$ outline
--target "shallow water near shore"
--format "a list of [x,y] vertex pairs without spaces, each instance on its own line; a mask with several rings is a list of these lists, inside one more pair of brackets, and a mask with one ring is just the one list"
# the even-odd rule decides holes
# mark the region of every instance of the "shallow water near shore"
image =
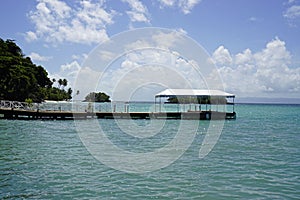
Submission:
[[[300,105],[246,105],[240,104],[236,105],[237,119],[225,121],[222,133],[217,143],[211,152],[204,159],[199,159],[199,149],[205,136],[209,121],[199,121],[199,128],[191,145],[178,160],[166,167],[152,172],[136,174],[119,171],[104,165],[93,157],[82,144],[73,121],[46,121],[0,120],[0,199],[63,199],[67,198],[94,199],[231,199],[300,199],[300,153]],[[111,141],[122,149],[135,152],[146,152],[164,146],[175,136],[174,129],[179,126],[180,120],[172,120],[166,121],[165,126],[160,133],[150,138],[138,138],[130,137],[122,132],[114,120],[99,119],[99,123],[105,128]],[[145,126],[150,122],[146,120],[134,120],[140,126]],[[83,120],[79,123],[89,123]]]

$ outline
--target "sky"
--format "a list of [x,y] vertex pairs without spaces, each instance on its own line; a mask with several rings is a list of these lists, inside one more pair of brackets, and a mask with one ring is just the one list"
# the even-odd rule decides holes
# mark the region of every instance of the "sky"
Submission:
[[[84,64],[93,50],[108,41],[127,31],[133,31],[139,29],[153,27],[173,30],[189,38],[203,48],[216,68],[214,72],[219,75],[225,91],[233,93],[238,97],[300,98],[300,0],[164,0],[43,0],[2,0],[0,5],[0,39],[13,39],[21,48],[26,56],[30,57],[34,63],[41,65],[47,70],[51,78],[66,78],[73,89],[77,89],[76,82],[78,75],[84,69]],[[158,60],[160,64],[166,62],[163,52],[155,50],[156,55],[145,57],[144,52],[139,52],[128,54],[114,63],[114,69],[110,69],[99,84],[102,85],[94,90],[102,90],[112,96],[114,91],[122,91],[113,85],[116,81],[131,87],[129,79],[139,77],[141,80],[131,84],[143,84],[141,76],[151,87],[143,89],[136,87],[134,88],[144,95],[144,100],[149,100],[155,91],[168,87],[184,87],[178,79],[188,77],[190,82],[202,82],[197,79],[190,78],[195,74],[190,64],[193,60],[183,61],[177,54],[167,55],[173,62],[175,68],[159,69],[169,74],[165,77],[171,82],[158,83],[159,87],[155,89],[155,82],[151,78],[158,76],[152,65],[148,65],[143,69],[152,76],[145,76],[137,73],[137,66],[146,66],[140,60]],[[161,46],[164,40],[175,43],[177,35],[170,32],[160,35],[160,43],[154,43]],[[81,88],[81,95],[85,96],[88,91]],[[90,70],[89,78],[98,73]],[[130,70],[135,72],[126,78],[124,74],[128,74]],[[201,84],[191,86],[201,88]],[[170,50],[171,44],[165,47]],[[175,36],[170,41],[170,35]],[[121,81],[119,77],[123,77]]]

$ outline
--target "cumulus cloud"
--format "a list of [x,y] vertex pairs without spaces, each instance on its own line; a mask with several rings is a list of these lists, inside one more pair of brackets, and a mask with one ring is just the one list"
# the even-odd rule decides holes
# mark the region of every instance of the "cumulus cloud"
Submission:
[[189,14],[194,7],[202,1],[200,0],[159,0],[161,7],[174,7],[179,9],[185,14]]
[[25,36],[26,41],[30,42],[31,41],[37,40],[38,38],[37,34],[35,32],[29,31],[26,33],[26,38]]
[[132,9],[126,12],[127,14],[130,18],[131,22],[150,22],[149,18],[149,14],[147,8],[141,1],[137,0],[122,0],[123,2],[128,3],[128,4],[130,7]]
[[218,67],[218,72],[223,79],[226,90],[233,92],[242,96],[274,95],[279,94],[288,93],[292,96],[299,96],[300,86],[300,68],[292,68],[288,66],[291,64],[291,55],[287,49],[286,50],[285,42],[276,37],[275,39],[269,42],[264,49],[258,52],[254,53],[249,49],[247,49],[242,52],[235,55],[231,55],[228,49],[222,46],[217,49],[213,54],[212,58]]
[[[286,43],[278,38],[276,38],[266,44],[265,48],[256,52],[246,49],[242,52],[233,55],[226,47],[222,46],[216,49],[211,58],[217,68],[211,71],[210,76],[201,77],[197,68],[197,62],[183,58],[177,51],[171,51],[172,43],[163,44],[167,48],[146,48],[150,45],[150,41],[137,41],[136,44],[144,44],[145,48],[140,48],[133,51],[129,51],[114,61],[118,66],[113,65],[100,72],[93,68],[86,66],[83,68],[75,61],[61,66],[60,71],[53,76],[58,79],[65,78],[72,84],[79,80],[83,82],[76,84],[77,88],[72,89],[82,92],[82,99],[89,91],[103,91],[107,93],[115,100],[152,100],[154,94],[167,87],[172,88],[207,88],[207,82],[212,83],[214,79],[219,76],[223,79],[223,83],[226,91],[235,93],[238,97],[261,96],[268,96],[277,97],[283,94],[289,94],[290,97],[299,97],[300,85],[300,68],[290,68],[292,56],[286,48]],[[103,52],[104,60],[109,60],[117,56],[109,52]],[[164,36],[157,34],[157,38],[153,37],[151,41],[155,44],[159,46],[156,42]],[[172,32],[170,35],[165,35],[166,40],[171,36],[175,37]],[[139,91],[141,95],[135,95],[135,91]],[[135,99],[131,99],[133,95]]]
[[94,2],[91,0],[81,0],[74,7],[70,7],[66,2],[59,0],[39,0],[35,10],[30,12],[28,16],[35,27],[35,31],[28,31],[26,34],[26,41],[32,41],[43,37],[48,42],[68,42],[88,44],[101,42],[107,40],[108,36],[106,32],[106,26],[113,23],[113,18],[116,12],[112,10],[106,10],[102,2],[100,1]]
[[40,55],[40,54],[33,52],[28,55],[32,60],[33,60],[37,62],[40,61],[47,61],[51,59],[51,57],[43,56]]
[[224,47],[225,46],[219,46],[221,47],[217,48],[213,54],[213,59],[214,57],[213,62],[214,60],[215,64],[220,65],[231,65],[232,61],[232,60],[229,50]]
[[[93,83],[88,86],[91,88],[82,88],[80,91],[84,89],[102,91],[106,92],[111,96],[114,101],[119,100],[123,101],[130,100],[153,100],[154,94],[166,88],[201,88],[214,87],[208,83],[204,79],[213,66],[211,63],[205,63],[207,55],[204,51],[199,53],[199,47],[191,41],[182,33],[177,31],[149,29],[138,29],[140,37],[136,38],[125,37],[129,34],[118,36],[121,38],[113,38],[101,47],[90,54],[85,63],[83,63],[83,67],[92,69],[92,74],[87,76],[80,76],[78,81],[89,81]],[[100,74],[100,77],[96,77],[92,80],[93,74]],[[125,41],[123,45],[115,41]],[[197,64],[201,62],[201,67]],[[83,87],[79,83],[78,87]]]
[[[105,71],[100,84],[101,89],[109,92],[114,100],[131,100],[132,96],[135,96],[136,100],[153,100],[154,91],[158,92],[164,88],[201,88],[205,87],[205,84],[197,70],[192,65],[192,61],[189,61],[179,56],[174,52],[170,52],[160,49],[142,49],[140,50],[130,52],[120,58],[120,67],[116,69],[109,69]],[[138,89],[142,93],[139,95],[133,95]],[[148,92],[149,88],[152,88],[152,93]]]
[[[99,43],[108,40],[109,38],[107,31],[107,26],[114,24],[114,16],[127,14],[130,20],[129,27],[132,27],[132,23],[137,22],[150,24],[151,17],[147,7],[141,0],[120,0],[129,6],[128,10],[123,10],[118,13],[114,10],[106,6],[107,2],[106,1],[92,0],[78,0],[71,4],[66,1],[60,0],[36,0],[37,4],[34,10],[28,13],[28,17],[34,26],[34,30],[30,30],[25,33],[25,38],[28,42],[35,41],[39,39],[42,39],[50,43],[60,43],[67,42],[83,44],[90,44]],[[195,6],[201,2],[201,0],[159,0],[160,7],[174,7],[181,10],[184,14],[188,14]]]

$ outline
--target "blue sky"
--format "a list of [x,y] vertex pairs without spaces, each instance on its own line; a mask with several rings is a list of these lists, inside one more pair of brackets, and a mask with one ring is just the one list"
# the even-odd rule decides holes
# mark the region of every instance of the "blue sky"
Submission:
[[123,31],[146,27],[159,27],[177,30],[184,33],[202,46],[211,56],[223,80],[226,91],[232,92],[242,97],[300,97],[300,1],[296,0],[171,0],[115,0],[111,1],[98,0],[2,0],[0,8],[0,37],[5,40],[12,39],[21,47],[25,55],[31,57],[35,64],[39,64],[46,68],[52,78],[66,78],[72,83],[85,57],[100,43]]

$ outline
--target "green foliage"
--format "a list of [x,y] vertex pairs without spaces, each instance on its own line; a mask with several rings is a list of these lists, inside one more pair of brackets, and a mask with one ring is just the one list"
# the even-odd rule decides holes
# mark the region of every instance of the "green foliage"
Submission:
[[58,88],[53,87],[48,89],[47,88],[46,94],[46,98],[44,98],[48,100],[52,100],[59,101],[68,100],[72,98],[71,93],[69,93],[65,91]]
[[26,98],[25,101],[28,105],[30,107],[34,106],[33,105],[33,100],[30,98]]
[[[49,79],[47,71],[41,66],[38,66],[33,63],[29,57],[25,57],[22,52],[21,48],[17,46],[13,40],[7,40],[5,41],[0,38],[0,99],[20,101],[25,101],[26,99],[30,99],[35,102],[39,102],[45,99],[58,100],[62,100],[71,99],[71,94],[63,90],[57,91],[58,88],[52,88],[53,82]],[[67,84],[67,80],[62,80],[64,88]]]
[[85,101],[88,102],[110,102],[111,100],[110,101],[110,96],[109,96],[106,94],[101,92],[95,93],[97,92],[93,92],[89,93],[85,98]]

